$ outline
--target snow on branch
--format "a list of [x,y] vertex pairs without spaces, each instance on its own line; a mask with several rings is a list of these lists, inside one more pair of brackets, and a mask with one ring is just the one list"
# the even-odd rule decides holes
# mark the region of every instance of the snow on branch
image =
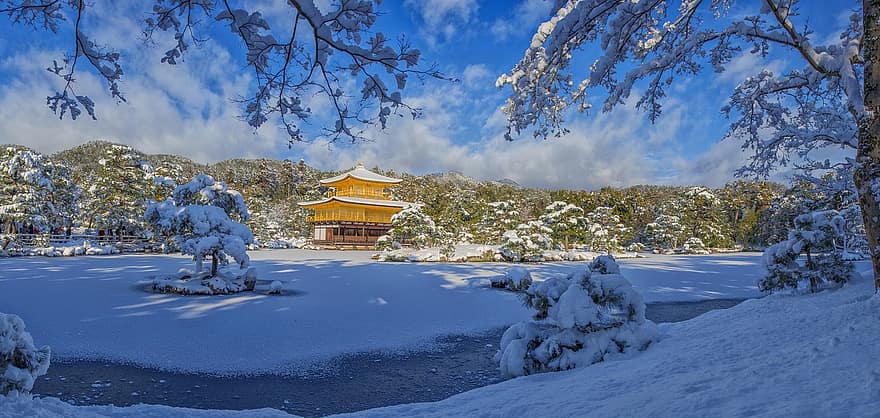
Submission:
[[[334,110],[335,120],[323,132],[332,140],[346,138],[355,141],[363,139],[363,126],[375,124],[385,127],[391,115],[418,117],[422,112],[404,102],[402,93],[411,77],[448,79],[434,67],[420,67],[421,52],[402,37],[396,42],[381,32],[374,31],[380,0],[342,0],[329,5],[325,14],[313,0],[292,0],[288,2],[295,15],[287,29],[291,34],[280,40],[278,28],[272,28],[261,12],[229,0],[153,0],[151,9],[143,23],[145,40],[153,43],[156,33],[172,32],[174,41],[160,61],[174,66],[182,61],[190,47],[205,41],[198,34],[198,30],[214,21],[224,22],[245,47],[245,62],[254,74],[255,84],[249,92],[235,99],[242,107],[242,118],[255,130],[274,118],[278,119],[292,142],[306,140],[301,128],[313,114],[308,103],[316,100],[327,100]],[[80,0],[0,0],[0,13],[8,16],[12,22],[54,32],[68,19],[64,16],[73,16],[74,34],[73,53],[46,69],[64,79],[64,88],[47,98],[47,105],[61,118],[68,114],[74,120],[84,112],[96,119],[95,104],[88,96],[76,94],[74,87],[77,65],[81,59],[87,61],[93,71],[106,81],[111,96],[118,101],[126,101],[119,87],[123,73],[119,51],[105,49],[87,35],[81,21],[85,13],[101,13],[99,6]],[[352,88],[352,82],[360,86]]]
[[[779,75],[764,71],[747,79],[734,91],[724,112],[733,121],[728,136],[745,137],[745,148],[754,150],[751,164],[740,172],[764,175],[773,167],[787,164],[793,156],[809,161],[809,151],[829,146],[854,148],[856,123],[865,113],[861,79],[863,60],[860,54],[862,31],[859,11],[853,14],[850,25],[841,35],[839,44],[811,45],[809,28],[798,30],[794,21],[798,16],[797,1],[764,0],[758,15],[738,16],[727,13],[732,1],[681,0],[678,8],[663,0],[622,1],[616,0],[557,0],[553,16],[539,27],[520,61],[496,82],[497,87],[511,86],[511,93],[504,108],[508,118],[508,139],[531,128],[536,138],[565,134],[564,117],[573,108],[583,112],[593,105],[587,102],[588,92],[597,89],[604,93],[603,111],[609,111],[629,97],[639,82],[637,106],[646,112],[653,122],[661,115],[666,90],[677,77],[699,74],[708,64],[715,72],[723,72],[734,58],[746,52],[765,59],[773,47],[798,53],[806,63],[803,69]],[[589,45],[598,47],[600,53],[582,75],[575,74],[582,69],[571,67],[574,52]]]
[[23,24],[38,29],[42,29],[57,33],[58,29],[58,23],[65,20],[64,16],[61,12],[64,2],[57,0],[22,1],[10,0],[6,0],[0,3],[0,14],[5,14],[14,24]]

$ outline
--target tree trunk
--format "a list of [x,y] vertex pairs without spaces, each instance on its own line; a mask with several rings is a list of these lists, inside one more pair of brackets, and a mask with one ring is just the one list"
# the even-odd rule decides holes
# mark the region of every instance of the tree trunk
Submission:
[[217,274],[219,259],[217,251],[216,251],[212,253],[212,264],[211,273],[210,277],[215,277]]
[[856,158],[857,166],[854,177],[865,227],[873,267],[875,292],[880,292],[880,0],[864,0],[863,6],[864,32],[862,44],[865,66],[864,82],[865,114],[859,121],[858,146]]
[[817,287],[816,277],[814,273],[814,268],[813,264],[809,245],[806,245],[804,249],[806,256],[806,266],[809,277],[810,285],[810,293],[816,293]]

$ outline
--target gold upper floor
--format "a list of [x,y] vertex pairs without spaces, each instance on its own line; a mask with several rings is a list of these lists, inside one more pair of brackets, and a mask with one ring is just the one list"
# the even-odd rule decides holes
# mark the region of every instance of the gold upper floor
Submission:
[[375,183],[352,178],[346,178],[346,179],[333,184],[333,190],[326,193],[327,197],[337,196],[363,198],[381,200],[391,200],[391,193],[386,190],[387,184]]

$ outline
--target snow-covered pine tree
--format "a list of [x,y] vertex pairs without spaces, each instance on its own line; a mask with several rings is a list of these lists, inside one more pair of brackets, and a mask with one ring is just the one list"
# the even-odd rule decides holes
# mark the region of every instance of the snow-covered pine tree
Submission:
[[694,237],[690,237],[683,243],[682,249],[685,253],[690,254],[709,254],[710,252],[706,245],[700,238]]
[[[773,245],[765,250],[762,260],[767,275],[758,282],[759,289],[766,292],[788,288],[796,289],[802,284],[808,284],[811,292],[817,292],[822,285],[830,282],[843,283],[851,279],[854,274],[854,265],[843,258],[841,252],[834,241],[844,238],[846,221],[836,210],[826,210],[803,214],[795,218],[794,227],[789,233],[789,239]],[[801,254],[805,254],[805,261],[802,266],[798,261]]]
[[[727,136],[743,139],[752,160],[737,174],[767,176],[777,167],[794,165],[805,170],[836,170],[853,172],[872,260],[875,292],[880,292],[880,67],[873,65],[880,57],[880,2],[864,2],[854,9],[844,30],[812,27],[811,20],[800,13],[797,0],[764,0],[751,12],[730,8],[730,1],[682,2],[676,7],[659,2],[634,1],[574,0],[554,2],[550,19],[539,26],[521,60],[495,82],[497,86],[511,85],[512,92],[504,109],[508,116],[508,138],[536,125],[533,135],[545,137],[564,133],[563,121],[570,108],[589,109],[590,89],[599,89],[605,97],[602,110],[607,111],[623,103],[634,91],[640,95],[636,103],[655,121],[662,114],[662,102],[675,79],[698,74],[708,65],[716,72],[723,72],[742,55],[768,61],[780,56],[803,58],[800,64],[776,74],[765,65],[754,66],[756,73],[742,80],[722,110],[733,120]],[[587,67],[573,65],[577,51],[599,51]],[[831,147],[847,150],[853,157],[830,162],[823,151]],[[811,33],[841,32],[818,45]],[[571,68],[586,68],[583,75],[574,75]]]
[[622,224],[619,216],[613,213],[613,208],[606,206],[600,206],[595,209],[586,215],[586,222],[587,226],[586,235],[586,239],[593,251],[603,251],[609,254],[619,252],[621,248],[623,236],[629,232],[629,228]]
[[838,249],[842,252],[841,256],[845,259],[854,260],[862,259],[866,254],[870,254],[867,243],[864,224],[860,209],[857,204],[852,204],[839,211],[845,222],[845,228],[844,233],[840,240],[836,242]]
[[411,204],[399,212],[392,216],[391,222],[392,227],[387,234],[390,238],[392,242],[411,245],[415,248],[419,249],[427,246],[431,243],[436,232],[436,227],[432,219],[421,210],[422,204]]
[[805,175],[799,175],[800,182],[809,186],[809,207],[819,209],[828,209],[837,210],[847,223],[844,234],[836,243],[842,249],[845,257],[860,258],[862,252],[869,255],[870,251],[867,247],[866,232],[858,201],[858,194],[853,180],[852,167],[846,166],[847,170],[826,171],[824,175],[817,178]]
[[153,175],[151,194],[150,198],[154,201],[161,201],[172,194],[177,185],[185,180],[182,167],[178,164],[171,162],[164,162],[152,168],[154,169],[146,175]]
[[86,210],[91,217],[87,226],[102,230],[109,235],[137,235],[143,232],[145,225],[143,219],[144,210],[151,197],[154,184],[154,177],[150,166],[131,148],[127,146],[114,144],[107,147],[105,154],[99,161],[100,167],[93,184],[87,189]]
[[774,200],[780,197],[782,190],[780,186],[764,181],[746,181],[738,180],[727,184],[716,193],[719,198],[725,216],[726,230],[730,231],[731,242],[742,247],[759,245],[755,240],[756,230],[760,214],[769,208]]
[[38,377],[46,374],[50,363],[51,352],[48,346],[38,348],[34,346],[32,336],[25,329],[25,324],[18,315],[0,313],[0,396],[8,395],[12,392],[29,393]]
[[781,197],[772,202],[767,211],[763,213],[759,220],[759,236],[761,241],[770,245],[784,241],[788,239],[788,233],[792,226],[795,218],[801,214],[806,212],[810,212],[816,209],[812,202],[812,198],[807,202],[796,192],[797,184],[785,191]]
[[199,174],[188,183],[178,186],[174,191],[172,197],[162,202],[151,204],[145,212],[144,217],[158,234],[172,234],[177,245],[183,254],[188,254],[194,256],[196,276],[201,273],[204,258],[209,255],[212,260],[210,271],[206,278],[212,278],[218,275],[218,265],[225,264],[230,256],[244,269],[248,264],[247,245],[253,243],[253,235],[248,227],[230,218],[246,221],[249,216],[244,200],[238,192],[229,189],[225,183],[216,181],[208,175]]
[[481,203],[474,190],[469,189],[462,187],[453,187],[438,196],[438,203],[442,202],[437,211],[431,216],[437,226],[452,236],[452,240],[456,243],[466,243],[471,241],[473,237],[471,232],[475,218],[474,213]]
[[83,193],[82,188],[73,181],[72,172],[68,167],[58,162],[53,162],[52,184],[53,183],[52,191],[48,197],[50,205],[54,208],[53,212],[49,215],[49,221],[51,229],[56,233],[60,233],[69,236],[73,227],[77,225],[77,217],[81,212],[81,201]]
[[551,231],[550,236],[565,250],[569,249],[570,244],[583,241],[587,233],[587,221],[584,215],[584,210],[581,208],[563,201],[554,201],[544,209],[544,213],[539,218]]
[[501,244],[502,235],[507,231],[514,229],[520,222],[520,214],[516,207],[514,202],[510,200],[488,202],[485,213],[484,212],[479,229],[483,244]]
[[727,230],[727,225],[724,221],[720,199],[707,187],[689,187],[684,193],[681,199],[682,221],[685,227],[685,232],[691,237],[697,238],[710,247],[722,247],[730,245],[730,239]]
[[509,376],[518,376],[551,371],[557,371],[586,366],[612,358],[623,353],[646,349],[658,336],[657,326],[645,318],[645,305],[641,297],[620,273],[619,267],[612,256],[600,256],[590,263],[588,268],[571,274],[564,278],[556,277],[531,284],[525,293],[525,304],[535,310],[533,320],[517,323],[506,330],[495,358],[499,363],[502,374]]
[[649,243],[655,251],[664,249],[669,250],[676,249],[682,241],[682,236],[684,235],[685,229],[678,216],[662,214],[653,219],[655,220],[645,226],[645,235]]
[[513,230],[506,231],[502,236],[500,250],[503,257],[509,261],[518,262],[535,262],[544,260],[543,254],[544,250],[552,249],[553,241],[550,235],[553,231],[541,221],[535,220],[520,224]]
[[55,226],[53,221],[57,220],[56,215],[70,208],[56,208],[53,196],[57,179],[55,165],[43,155],[30,150],[13,147],[5,147],[0,154],[0,223],[2,223],[3,247],[5,251],[14,240],[17,234],[26,233],[47,233]]
[[459,235],[449,231],[441,227],[437,227],[435,233],[435,244],[440,250],[440,255],[444,261],[454,261],[456,250],[456,244],[459,243]]

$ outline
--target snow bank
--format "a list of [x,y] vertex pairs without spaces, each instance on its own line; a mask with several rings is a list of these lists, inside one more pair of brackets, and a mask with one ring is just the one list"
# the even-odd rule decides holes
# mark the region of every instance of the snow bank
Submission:
[[[523,377],[460,394],[439,402],[403,405],[360,412],[352,415],[374,417],[419,416],[527,416],[551,413],[556,416],[634,416],[658,414],[666,416],[875,416],[880,407],[880,345],[876,343],[880,330],[880,296],[874,295],[871,281],[863,277],[838,290],[803,296],[774,295],[744,302],[733,308],[711,312],[689,321],[661,325],[663,339],[635,358],[601,363],[589,367],[563,372]],[[870,275],[870,266],[862,265],[865,275]]]
[[311,241],[307,238],[301,238],[278,239],[267,241],[261,241],[257,243],[257,248],[278,249],[297,249],[299,248],[316,249],[320,248],[311,245]]
[[409,248],[402,248],[384,251],[375,254],[371,257],[379,261],[404,262],[464,262],[487,261],[497,261],[500,259],[498,246],[473,244],[460,244],[455,246],[454,256],[448,257],[442,254],[442,249],[437,247],[419,249]]
[[275,418],[280,417],[289,418],[296,417],[282,411],[273,409],[265,409],[237,411],[221,410],[205,410],[141,404],[127,407],[105,406],[75,406],[52,397],[42,398],[34,398],[28,395],[17,395],[4,397],[0,396],[0,417],[66,418],[70,417],[85,418],[165,418],[169,417],[182,418]]
[[522,291],[528,288],[533,282],[530,272],[526,269],[521,267],[512,267],[507,269],[503,275],[495,277],[491,279],[491,287],[507,289],[514,291]]
[[[170,293],[186,295],[225,295],[254,290],[256,284],[257,276],[255,268],[247,268],[242,275],[228,270],[220,270],[216,276],[210,277],[208,272],[195,273],[186,269],[181,269],[177,274],[169,276],[156,278],[149,281],[152,290],[162,293]],[[276,294],[281,292],[282,286],[274,289]]]
[[[454,256],[448,258],[442,254],[441,249],[436,247],[419,249],[405,248],[384,251],[374,254],[373,259],[386,262],[493,262],[504,261],[509,259],[498,245],[460,244],[455,246]],[[541,250],[541,255],[533,257],[530,261],[552,262],[557,261],[591,261],[601,253],[575,250],[566,251],[558,250]],[[615,254],[615,258],[635,258],[640,256],[634,252]]]
[[120,250],[116,247],[112,245],[101,245],[93,244],[87,241],[73,242],[64,245],[60,245],[44,247],[27,248],[19,249],[6,255],[19,256],[29,256],[64,257],[84,255],[106,255],[119,254]]

